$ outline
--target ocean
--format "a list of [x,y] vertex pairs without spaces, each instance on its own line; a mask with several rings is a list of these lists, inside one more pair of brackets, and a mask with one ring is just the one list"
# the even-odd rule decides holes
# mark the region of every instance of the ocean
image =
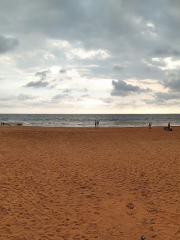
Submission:
[[0,114],[0,122],[4,122],[10,125],[15,125],[18,123],[22,123],[23,126],[35,126],[58,127],[94,127],[95,120],[99,120],[99,127],[143,127],[148,126],[151,122],[152,126],[167,126],[170,121],[171,126],[180,126],[180,114]]

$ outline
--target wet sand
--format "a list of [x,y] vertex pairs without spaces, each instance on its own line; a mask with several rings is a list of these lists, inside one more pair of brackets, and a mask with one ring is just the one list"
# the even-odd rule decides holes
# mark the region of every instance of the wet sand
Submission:
[[0,126],[0,240],[10,239],[15,240],[42,240],[46,239],[55,240],[76,239],[90,240],[94,239],[109,240],[139,240],[143,234],[147,239],[167,240],[180,238],[180,127],[174,127],[172,132],[163,130],[163,127],[153,127],[150,133],[147,128],[59,128],[8,126]]

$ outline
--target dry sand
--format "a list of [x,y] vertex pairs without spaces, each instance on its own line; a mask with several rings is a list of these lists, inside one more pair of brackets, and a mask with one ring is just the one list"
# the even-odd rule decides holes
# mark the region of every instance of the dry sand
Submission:
[[180,139],[180,127],[174,127],[172,132],[164,131],[162,127],[153,127],[150,133],[147,128],[56,128],[34,127],[20,127],[0,126],[0,240],[10,239],[15,240],[41,240],[48,239],[55,240],[76,239],[90,240],[94,239],[111,240],[117,239],[128,240],[140,240],[143,234],[147,239],[170,240],[180,240],[180,151],[179,147]]

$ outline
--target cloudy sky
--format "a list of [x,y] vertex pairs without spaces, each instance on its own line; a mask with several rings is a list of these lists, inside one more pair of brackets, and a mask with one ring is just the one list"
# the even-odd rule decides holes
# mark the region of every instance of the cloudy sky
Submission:
[[0,113],[180,113],[180,0],[30,0],[0,0]]

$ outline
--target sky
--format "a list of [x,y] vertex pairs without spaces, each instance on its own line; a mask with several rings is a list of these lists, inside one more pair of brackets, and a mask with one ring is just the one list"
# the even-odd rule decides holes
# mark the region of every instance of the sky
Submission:
[[130,113],[137,114],[180,113],[180,0],[30,0],[0,0],[0,113],[10,113],[85,114],[104,114],[123,114]]

